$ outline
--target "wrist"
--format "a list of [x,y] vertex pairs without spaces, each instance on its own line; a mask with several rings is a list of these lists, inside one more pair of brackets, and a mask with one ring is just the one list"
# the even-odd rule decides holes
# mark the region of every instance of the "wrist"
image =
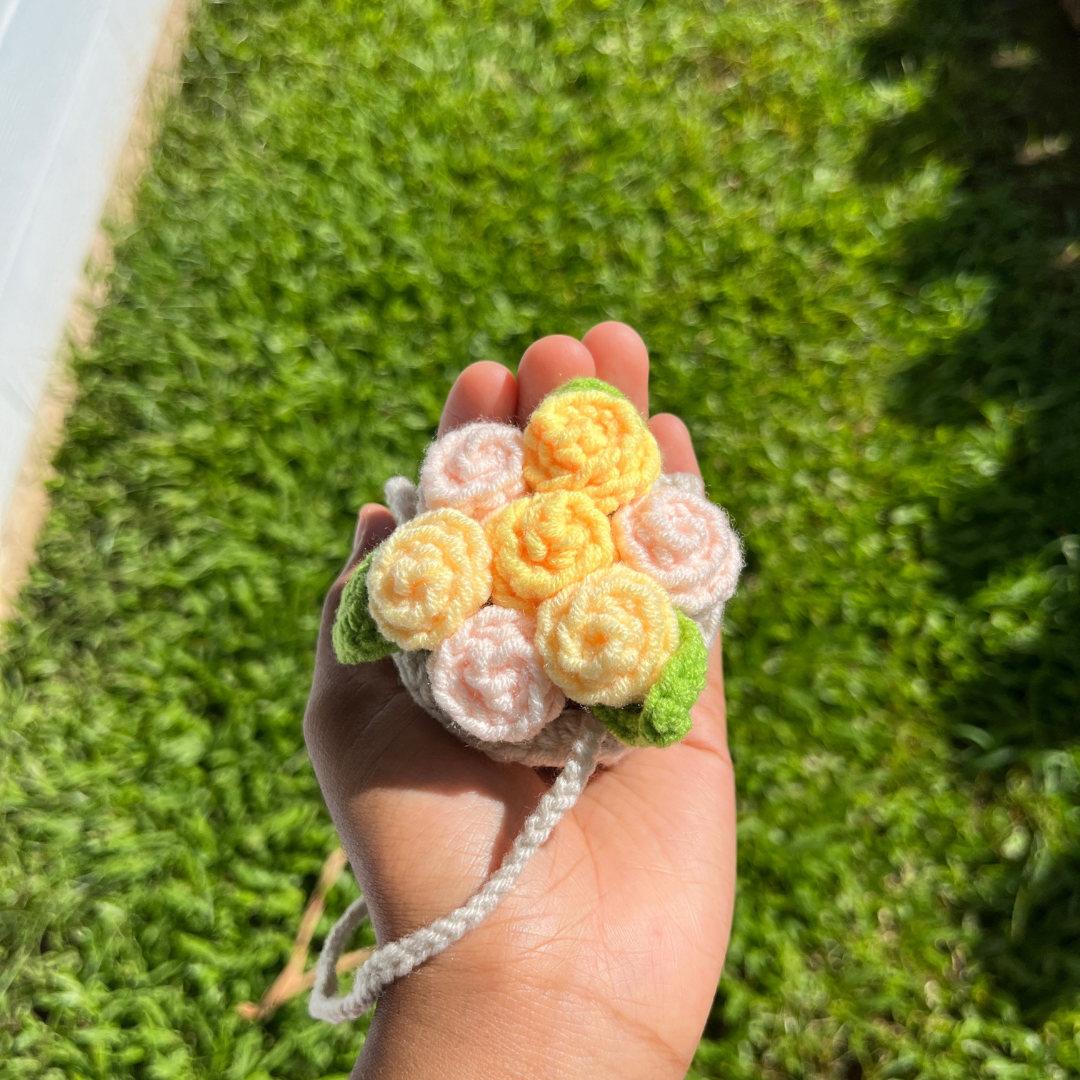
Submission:
[[[650,1030],[635,1029],[620,1016],[616,1002],[599,1003],[568,980],[537,979],[528,970],[528,957],[517,964],[503,960],[488,967],[475,958],[455,954],[452,949],[386,989],[377,1006],[353,1080],[374,1078],[408,1080],[438,1076],[442,1080],[504,1080],[519,1077],[575,1080],[618,1076],[622,1080],[682,1080],[689,1062],[657,1041]],[[565,972],[573,961],[557,965]]]
[[438,1076],[442,1080],[484,1080],[529,1075],[572,1075],[550,1069],[537,1071],[531,1048],[551,1043],[538,1013],[546,1010],[521,1009],[515,996],[509,997],[482,980],[450,969],[440,956],[386,989],[378,1002],[355,1076],[364,1080],[375,1077],[407,1080]]

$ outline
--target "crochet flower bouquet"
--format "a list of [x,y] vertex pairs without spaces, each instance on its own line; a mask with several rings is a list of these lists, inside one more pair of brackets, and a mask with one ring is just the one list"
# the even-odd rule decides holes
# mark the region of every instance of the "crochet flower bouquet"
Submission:
[[529,820],[501,867],[466,905],[426,929],[377,950],[358,974],[348,997],[336,999],[335,959],[367,908],[358,900],[330,935],[319,966],[311,1007],[313,1014],[336,1021],[359,1015],[386,985],[476,926],[510,889],[527,860],[574,802],[597,764],[612,764],[632,746],[667,747],[691,728],[690,710],[705,684],[707,655],[742,567],[741,547],[724,511],[707,500],[699,476],[662,473],[659,447],[636,408],[615,388],[597,379],[575,379],[550,394],[533,413],[523,433],[511,424],[476,422],[452,431],[430,446],[416,487],[400,476],[386,483],[387,502],[399,527],[358,565],[344,589],[332,636],[338,661],[349,665],[392,657],[403,684],[419,706],[460,739],[499,760],[564,769]]

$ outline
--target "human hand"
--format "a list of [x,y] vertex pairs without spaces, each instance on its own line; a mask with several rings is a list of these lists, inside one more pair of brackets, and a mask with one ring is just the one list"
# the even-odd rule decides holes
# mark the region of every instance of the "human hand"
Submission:
[[[735,881],[735,816],[733,772],[727,748],[720,640],[711,652],[707,685],[692,713],[694,727],[684,741],[665,749],[635,749],[610,769],[601,770],[527,867],[514,890],[479,928],[383,992],[353,1077],[456,1077],[675,1078],[684,1076],[703,1031],[727,949]],[[352,554],[325,602],[313,685],[304,721],[305,738],[323,794],[369,908],[380,944],[394,940],[446,914],[467,900],[497,867],[548,784],[541,772],[522,765],[500,764],[459,742],[415,704],[401,685],[392,661],[343,667],[334,656],[330,634],[342,589],[352,570],[395,526],[386,508],[369,503],[359,513]],[[439,434],[480,418],[523,424],[546,393],[573,377],[596,376],[616,386],[648,416],[648,355],[640,337],[623,323],[603,323],[578,340],[559,335],[538,340],[525,352],[516,378],[493,362],[474,363],[457,378],[444,407]],[[699,472],[688,431],[677,417],[662,414],[649,420],[668,472]]]

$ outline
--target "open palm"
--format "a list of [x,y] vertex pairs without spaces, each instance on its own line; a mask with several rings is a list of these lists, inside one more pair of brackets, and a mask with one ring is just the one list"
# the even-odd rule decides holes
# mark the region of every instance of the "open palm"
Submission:
[[[481,927],[383,993],[355,1077],[681,1077],[689,1065],[708,1013],[727,946],[735,878],[734,782],[727,742],[719,640],[710,657],[708,684],[693,711],[693,729],[683,742],[666,749],[639,749],[595,775],[577,805],[531,861],[516,888]],[[390,661],[347,667],[336,663],[329,636],[343,584],[363,556],[394,529],[388,510],[371,503],[360,512],[352,556],[327,598],[304,731],[314,767],[349,860],[369,904],[380,944],[396,939],[463,904],[499,864],[551,777],[522,765],[499,764],[460,743],[411,700]],[[525,351],[517,378],[496,363],[475,363],[461,374],[447,398],[439,433],[480,418],[522,423],[547,393],[570,378],[595,375],[617,386],[648,416],[648,356],[640,337],[625,325],[605,322],[578,341],[564,336],[545,337]],[[688,434],[678,418],[662,414],[649,421],[669,472],[699,471]]]

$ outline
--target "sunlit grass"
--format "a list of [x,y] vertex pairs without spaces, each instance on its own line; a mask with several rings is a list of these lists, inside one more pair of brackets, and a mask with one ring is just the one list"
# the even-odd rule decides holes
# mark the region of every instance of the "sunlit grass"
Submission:
[[[471,4],[230,1],[201,8],[175,104],[118,259],[95,345],[77,360],[79,387],[40,561],[8,640],[0,743],[1,1077],[318,1077],[348,1073],[363,1033],[316,1024],[298,999],[261,1027],[239,1019],[234,1006],[261,995],[285,962],[305,899],[335,838],[303,748],[300,727],[321,597],[347,550],[355,511],[392,473],[414,469],[454,374],[474,358],[514,363],[532,338],[619,317],[639,328],[653,352],[654,408],[681,412],[693,430],[710,490],[744,532],[750,562],[725,635],[731,734],[740,788],[740,884],[732,952],[695,1070],[705,1077],[1042,1077],[1080,1073],[1080,872],[1077,506],[1080,325],[1075,267],[1061,255],[1078,236],[1076,87],[1050,0],[1021,28],[1007,5],[855,3]],[[328,920],[356,893],[346,877],[331,895]]]

